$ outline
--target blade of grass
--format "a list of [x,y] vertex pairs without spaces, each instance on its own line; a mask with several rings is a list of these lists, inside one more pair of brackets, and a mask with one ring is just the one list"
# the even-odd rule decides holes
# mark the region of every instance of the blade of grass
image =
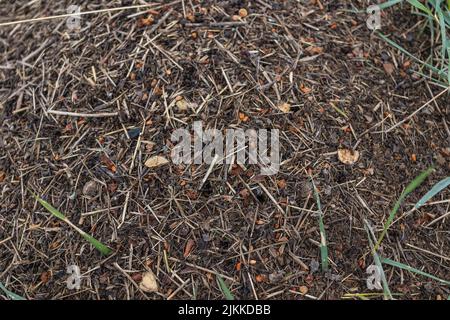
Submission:
[[48,211],[53,215],[66,223],[76,230],[80,235],[94,246],[98,250],[104,255],[108,255],[113,251],[102,243],[79,228],[66,218],[62,213],[47,202],[36,195],[30,191],[30,192],[39,203]]
[[390,265],[394,267],[396,267],[424,276],[440,282],[447,285],[450,285],[450,281],[444,280],[432,275],[402,263],[386,258],[382,258],[381,261],[384,264]]
[[383,288],[383,292],[385,299],[393,299],[393,297],[388,285],[388,283],[382,265],[381,260],[376,250],[375,250],[373,241],[375,240],[375,237],[372,229],[369,223],[365,218],[364,220],[365,224],[364,227],[367,233],[369,241],[370,248],[371,248],[374,261],[375,264],[380,272],[380,275]]
[[441,53],[442,61],[442,68],[444,68],[446,59],[445,60],[446,54],[446,50],[448,46],[447,35],[447,27],[445,23],[445,19],[441,7],[442,0],[438,0],[436,4],[436,13],[437,15],[440,28],[442,45]]
[[420,200],[416,203],[415,208],[416,209],[420,207],[433,197],[438,193],[450,185],[450,177],[448,177],[444,179],[435,184]]
[[408,185],[405,189],[401,194],[390,213],[388,219],[385,224],[382,232],[373,250],[376,251],[380,245],[383,239],[386,234],[388,229],[392,223],[398,210],[403,201],[407,196],[407,195],[416,189],[433,171],[435,167],[430,167],[418,176],[410,183]]
[[12,300],[26,300],[26,299],[10,291],[0,282],[0,288],[6,295],[8,297]]
[[[342,299],[349,299],[355,297],[355,298],[359,298],[362,300],[370,300],[371,297],[376,298],[384,295],[381,293],[374,292],[372,293],[347,293],[342,296]],[[400,293],[392,293],[393,296],[401,296],[404,294]]]
[[399,3],[405,1],[403,0],[392,0],[384,2],[380,4],[379,5],[380,9],[385,9],[393,6]]
[[417,0],[407,0],[410,4],[420,10],[421,10],[427,14],[427,15],[432,16],[433,16],[433,14],[431,10]]
[[323,214],[319,195],[313,179],[311,175],[311,181],[312,183],[314,196],[317,204],[319,215],[319,228],[321,241],[320,242],[321,261],[322,271],[325,272],[327,271],[329,266],[328,263],[328,249],[327,245],[325,229],[323,221]]
[[219,275],[217,275],[217,279],[219,286],[220,289],[227,301],[228,300],[235,300],[235,299],[233,295],[224,281]]
[[435,67],[430,64],[426,63],[426,62],[421,60],[402,47],[382,33],[381,32],[377,32],[378,36],[389,44],[416,61],[424,66],[425,66],[431,70],[435,73],[441,76],[446,76],[442,71]]

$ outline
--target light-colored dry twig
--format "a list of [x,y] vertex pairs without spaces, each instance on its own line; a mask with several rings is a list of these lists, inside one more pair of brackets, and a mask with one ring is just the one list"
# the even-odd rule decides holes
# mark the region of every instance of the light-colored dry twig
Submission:
[[118,116],[118,112],[104,113],[80,113],[63,111],[53,110],[48,110],[47,113],[51,114],[69,116],[77,117],[92,118],[111,117],[113,117]]

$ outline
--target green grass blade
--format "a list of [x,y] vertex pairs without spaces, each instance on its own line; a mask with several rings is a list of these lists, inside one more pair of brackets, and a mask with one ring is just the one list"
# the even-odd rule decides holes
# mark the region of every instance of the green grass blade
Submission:
[[61,220],[66,221],[67,219],[62,213],[52,206],[47,202],[39,197],[33,193],[32,194],[39,203],[53,215]]
[[433,14],[431,10],[417,0],[407,0],[411,5],[424,12],[428,15],[431,16],[433,16]]
[[99,251],[104,255],[108,255],[112,253],[112,250],[108,247],[90,235],[82,231],[81,235],[89,242]]
[[53,215],[63,221],[70,225],[73,228],[84,238],[89,242],[99,251],[104,255],[108,255],[113,251],[105,245],[83,231],[76,226],[67,219],[62,213],[47,202],[31,192],[32,194],[39,203]]
[[450,285],[450,281],[444,280],[432,275],[402,263],[386,258],[382,258],[381,261],[384,264],[390,265],[394,267],[396,267],[424,276],[440,282],[447,285]]
[[372,236],[375,241],[375,235],[374,237],[373,231],[367,220],[364,219],[365,224],[364,227],[367,233],[370,247],[372,251],[374,262],[380,272],[380,275],[383,288],[383,292],[385,299],[393,299],[393,297],[389,287],[381,261],[380,257],[375,249],[372,238]]
[[218,275],[217,274],[217,279],[219,286],[220,289],[227,301],[228,300],[235,300],[234,296],[231,292],[227,285],[225,283],[223,279]]
[[321,240],[320,243],[321,261],[322,271],[324,272],[328,271],[329,266],[328,259],[328,250],[325,229],[323,219],[323,214],[320,199],[318,192],[318,191],[315,185],[312,176],[311,179],[314,195],[317,204],[319,215],[319,219],[318,217],[320,236]]
[[435,73],[441,76],[446,76],[442,71],[432,65],[425,62],[416,57],[408,51],[402,47],[382,33],[381,32],[377,32],[378,36],[383,40],[400,51],[414,60],[419,63],[433,71]]
[[435,167],[430,167],[414,179],[404,190],[395,204],[385,224],[382,232],[374,248],[375,252],[377,250],[387,232],[388,229],[392,223],[399,208],[403,201],[407,196],[410,193],[416,189],[433,171]]
[[445,21],[444,15],[441,9],[440,3],[443,1],[439,0],[436,7],[436,13],[438,17],[441,35],[442,41],[441,58],[442,56],[442,66],[444,69],[446,58],[445,60],[446,54],[446,50],[448,46],[447,35],[447,27]]
[[401,2],[403,2],[403,0],[392,0],[384,2],[380,4],[379,5],[380,9],[385,9],[393,6]]
[[26,300],[25,298],[18,295],[10,291],[0,282],[0,290],[2,290],[6,295],[8,297],[12,300]]
[[417,203],[415,206],[416,209],[420,207],[433,197],[438,193],[450,185],[450,177],[448,177],[444,179],[435,184]]

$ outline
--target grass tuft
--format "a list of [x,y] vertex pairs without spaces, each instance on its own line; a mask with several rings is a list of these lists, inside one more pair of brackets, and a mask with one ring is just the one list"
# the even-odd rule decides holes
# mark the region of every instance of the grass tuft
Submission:
[[450,185],[450,177],[447,177],[437,183],[419,200],[415,206],[415,209],[417,209],[423,205],[438,193]]
[[382,258],[381,261],[384,264],[390,265],[394,267],[397,267],[410,272],[421,275],[440,282],[447,285],[450,285],[450,281],[444,280],[432,275],[402,263],[386,258]]
[[14,293],[10,291],[0,282],[0,290],[4,292],[7,297],[12,300],[26,300],[25,298]]
[[62,213],[47,202],[36,195],[30,191],[36,200],[47,210],[54,216],[63,221],[69,225],[74,229],[85,239],[89,242],[99,251],[104,255],[108,255],[111,254],[112,250],[102,243],[90,235],[86,233],[75,225],[69,220],[65,217],[63,213]]
[[392,223],[404,199],[422,183],[433,171],[435,167],[430,167],[414,179],[405,189],[401,194],[390,213],[388,219],[385,224],[382,232],[373,250],[376,251],[380,245],[386,234],[388,229]]
[[401,51],[427,68],[438,77],[438,80],[421,72],[417,73],[428,78],[435,83],[446,86],[450,86],[450,41],[449,37],[450,27],[450,0],[445,3],[445,0],[428,0],[424,1],[412,0],[391,0],[380,4],[380,9],[386,9],[406,2],[412,7],[412,13],[424,17],[428,24],[430,31],[430,36],[431,48],[439,49],[431,52],[430,56],[426,60],[432,62],[428,63],[416,57],[399,45],[380,32],[378,34],[382,39],[392,46]]
[[312,176],[311,177],[311,181],[313,188],[314,197],[316,201],[318,209],[318,217],[320,236],[321,240],[320,241],[321,263],[322,271],[324,272],[328,271],[329,266],[328,259],[328,250],[325,229],[323,219],[323,214],[319,195],[318,191],[314,183]]
[[226,300],[235,300],[234,295],[233,295],[223,279],[218,274],[217,277],[217,281],[219,285],[219,287],[223,294]]

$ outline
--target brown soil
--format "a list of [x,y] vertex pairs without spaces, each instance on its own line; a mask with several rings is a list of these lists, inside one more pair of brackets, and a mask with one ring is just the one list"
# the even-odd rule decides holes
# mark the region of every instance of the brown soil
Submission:
[[[372,34],[365,24],[366,15],[350,13],[350,1],[194,1],[185,0],[159,5],[147,14],[136,15],[137,9],[82,16],[80,32],[69,34],[63,18],[0,28],[0,281],[12,291],[29,299],[217,299],[223,297],[215,278],[220,273],[237,299],[340,299],[347,293],[368,293],[366,268],[373,263],[363,219],[370,221],[378,235],[392,207],[405,186],[422,171],[434,163],[437,170],[402,205],[398,217],[407,212],[432,185],[450,173],[448,95],[441,96],[404,124],[389,130],[444,89],[414,75],[419,66]],[[195,120],[203,120],[205,128],[276,128],[280,130],[282,164],[279,174],[261,178],[257,166],[216,166],[201,189],[200,185],[209,165],[178,166],[172,163],[152,170],[143,165],[154,154],[170,158],[172,132],[177,128],[188,128]],[[450,281],[450,219],[443,219],[427,227],[430,222],[449,211],[448,190],[433,199],[441,203],[431,204],[402,218],[391,227],[379,251],[385,256]],[[450,291],[442,283],[385,265],[391,291],[400,299],[446,299]],[[406,10],[382,15],[383,30],[418,55],[429,50],[427,39]],[[7,1],[0,7],[1,22],[64,13],[69,1],[51,2]],[[28,190],[34,191],[66,215],[69,220],[113,249],[114,253],[105,258],[71,228],[40,207]],[[323,207],[330,262],[330,272],[315,270],[320,261],[318,216],[309,176],[313,175]],[[136,286],[147,269],[155,272],[160,288],[158,293],[143,293]],[[66,289],[67,265],[79,265],[83,276],[80,291]],[[80,1],[83,11],[130,5],[129,1]],[[361,156],[352,166],[339,161],[336,152],[340,148],[356,149]],[[95,118],[53,114],[51,110],[79,113],[118,113],[114,116]],[[194,107],[181,111],[175,104],[180,96]],[[235,22],[240,8],[246,8],[249,15]],[[276,108],[284,102],[291,106],[287,114]]]

